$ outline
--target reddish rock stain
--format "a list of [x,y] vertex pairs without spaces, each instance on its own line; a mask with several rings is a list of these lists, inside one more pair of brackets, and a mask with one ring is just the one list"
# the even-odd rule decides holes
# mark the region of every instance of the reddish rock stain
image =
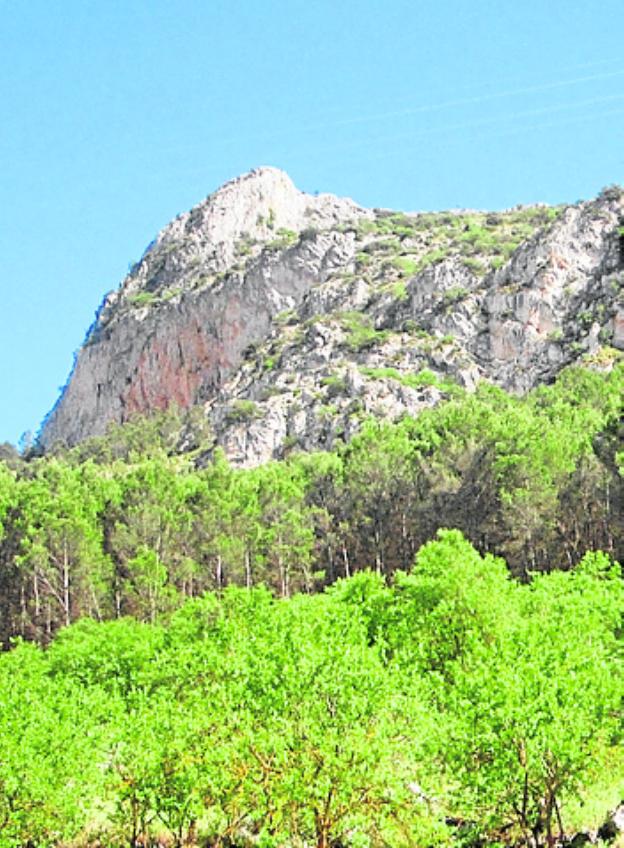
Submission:
[[206,333],[201,325],[195,320],[190,322],[171,337],[159,338],[157,334],[149,340],[140,355],[130,383],[121,397],[125,420],[137,413],[144,413],[154,410],[165,410],[171,403],[187,409],[198,401],[202,388],[218,384],[224,372],[231,370],[237,352],[236,343],[241,334],[241,323],[233,318],[240,313],[240,307],[231,310],[227,305],[222,340]]

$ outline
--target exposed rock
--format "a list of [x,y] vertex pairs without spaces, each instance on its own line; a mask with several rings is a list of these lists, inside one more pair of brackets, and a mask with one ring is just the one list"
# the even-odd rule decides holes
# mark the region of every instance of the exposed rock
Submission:
[[608,817],[598,831],[597,835],[599,839],[605,842],[612,842],[622,833],[624,833],[624,801],[622,801]]
[[[185,408],[209,398],[238,364],[247,345],[265,339],[273,315],[299,304],[305,292],[349,259],[354,238],[335,229],[339,222],[370,215],[351,202],[324,195],[313,197],[297,191],[285,173],[266,167],[232,182],[164,228],[118,291],[107,297],[80,352],[64,392],[42,428],[40,440],[44,446],[59,440],[72,444],[88,436],[103,433],[110,421],[123,421],[134,414],[162,408],[173,402]],[[237,252],[245,261],[244,266],[233,263]]]
[[570,848],[583,848],[587,845],[594,845],[597,841],[597,836],[596,832],[588,831],[580,831],[573,836],[568,843]]
[[[484,307],[487,318],[487,330],[475,351],[483,364],[488,363],[494,380],[509,388],[524,391],[541,381],[552,379],[553,372],[576,357],[577,350],[559,344],[564,339],[576,339],[586,353],[592,345],[589,333],[598,304],[606,305],[599,295],[599,282],[622,266],[616,234],[624,209],[621,195],[615,200],[602,199],[567,209],[547,235],[539,234],[520,246],[506,267],[490,278],[490,292],[485,296]],[[620,289],[622,280],[615,278]]]
[[624,350],[624,305],[617,305],[615,314],[613,318],[613,338],[612,342],[614,347],[620,350]]
[[108,423],[176,403],[183,408],[203,403],[218,442],[236,464],[251,465],[301,449],[327,448],[352,436],[368,415],[394,420],[433,405],[459,385],[471,390],[484,378],[517,392],[553,379],[564,365],[581,360],[608,368],[624,349],[624,268],[620,230],[624,215],[624,193],[613,187],[594,200],[563,209],[520,208],[501,213],[466,212],[412,215],[363,209],[349,200],[300,193],[284,173],[266,167],[232,182],[165,227],[117,291],[106,298],[80,352],[66,388],[42,429],[40,440],[45,447],[59,440],[72,444],[104,431]]

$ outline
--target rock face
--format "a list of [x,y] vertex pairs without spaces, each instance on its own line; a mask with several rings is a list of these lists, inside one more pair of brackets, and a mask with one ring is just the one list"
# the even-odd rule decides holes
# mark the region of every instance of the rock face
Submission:
[[92,435],[102,434],[110,421],[122,422],[133,414],[166,408],[172,401],[186,408],[210,397],[240,362],[242,352],[248,345],[266,338],[274,314],[299,304],[304,294],[348,260],[353,240],[335,229],[342,222],[370,215],[350,201],[324,195],[313,197],[299,192],[284,172],[264,167],[230,183],[167,226],[152,243],[116,293],[107,295],[79,354],[63,394],[42,428],[41,441],[44,446],[59,440],[72,444]]
[[60,440],[69,444],[104,432],[108,424],[176,403],[183,408],[203,404],[216,440],[236,464],[252,465],[297,449],[327,448],[356,432],[363,418],[371,414],[392,419],[420,411],[461,386],[471,390],[483,378],[518,392],[553,379],[562,367],[578,360],[609,368],[624,349],[624,191],[608,188],[595,200],[566,208],[526,207],[499,213],[463,212],[412,215],[360,208],[350,200],[302,194],[279,170],[264,167],[230,183],[164,228],[119,288],[104,300],[61,397],[41,429],[40,440],[45,448]]

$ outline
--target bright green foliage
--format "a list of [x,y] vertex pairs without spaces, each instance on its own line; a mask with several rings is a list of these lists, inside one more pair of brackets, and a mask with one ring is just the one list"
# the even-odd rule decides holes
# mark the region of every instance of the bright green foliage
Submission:
[[345,343],[348,348],[355,352],[365,350],[384,340],[387,336],[387,332],[375,329],[372,323],[372,319],[368,316],[360,312],[345,312],[340,315],[340,321],[343,329],[347,334]]
[[406,256],[399,256],[393,260],[394,266],[405,276],[413,276],[418,270],[418,263],[412,259]]
[[295,466],[291,466],[285,474],[283,468],[274,463],[256,469],[251,473],[257,482],[263,529],[260,542],[264,550],[264,563],[270,567],[278,582],[277,588],[282,597],[288,597],[293,589],[310,591],[315,583],[312,567],[312,557],[314,542],[313,520],[316,510],[305,506],[305,475]]
[[[85,614],[104,620],[129,614],[148,622],[170,614],[187,598],[232,584],[250,587],[263,582],[280,595],[314,590],[370,566],[387,577],[410,566],[417,550],[442,527],[457,527],[478,549],[504,556],[514,574],[572,566],[590,549],[603,549],[624,558],[622,403],[624,398],[624,367],[617,363],[608,374],[574,367],[563,372],[557,382],[519,399],[485,383],[473,395],[441,382],[427,369],[406,376],[389,366],[362,370],[371,379],[398,380],[416,390],[439,390],[445,398],[438,406],[394,424],[364,419],[356,436],[331,454],[290,452],[288,460],[249,470],[232,469],[218,449],[200,470],[194,461],[201,449],[175,456],[183,419],[173,410],[158,420],[134,421],[72,451],[22,462],[11,469],[0,462],[0,637],[5,645],[16,635],[48,641],[57,630]],[[330,397],[344,378],[329,375],[324,389]]]
[[102,623],[86,618],[59,633],[47,652],[48,667],[51,675],[70,680],[77,688],[90,687],[100,687],[113,695],[128,699],[134,690],[139,690],[148,674],[150,665],[162,647],[163,634],[160,628],[144,624],[129,618]]
[[32,580],[34,591],[32,615],[36,626],[43,627],[43,621],[50,622],[58,617],[66,625],[73,621],[78,608],[98,618],[108,613],[104,592],[110,576],[111,564],[103,549],[102,529],[100,517],[108,499],[116,497],[116,487],[100,473],[99,469],[89,462],[75,468],[54,459],[36,466],[34,476],[20,479],[17,495],[20,513],[18,524],[22,547],[16,561]]
[[428,213],[412,215],[380,213],[374,220],[362,219],[354,229],[360,248],[357,256],[359,270],[366,269],[371,282],[375,282],[375,272],[379,270],[378,256],[382,258],[382,269],[386,278],[393,271],[400,276],[411,276],[422,272],[429,266],[446,259],[458,258],[479,277],[507,261],[518,246],[529,238],[541,227],[548,227],[562,210],[558,208],[534,207],[498,213]]
[[97,797],[101,783],[101,765],[104,747],[97,721],[103,714],[100,694],[96,688],[85,690],[77,689],[64,679],[54,682],[48,674],[46,661],[41,651],[31,645],[20,644],[1,659],[0,672],[0,847],[17,848],[28,843],[43,847],[56,845],[82,831],[88,821],[89,807]]
[[156,301],[156,297],[153,293],[147,292],[139,292],[139,293],[129,296],[128,299],[131,304],[135,306],[146,306],[150,305]]
[[193,565],[187,549],[193,518],[187,502],[195,488],[194,482],[180,473],[184,466],[177,461],[157,456],[153,458],[145,458],[128,469],[123,478],[123,494],[121,502],[111,513],[110,543],[120,567],[119,582],[123,588],[126,600],[125,609],[118,608],[118,612],[132,612],[143,618],[154,621],[158,613],[165,611],[175,602],[178,586],[182,586],[192,572]]
[[435,375],[430,369],[421,369],[417,374],[405,374],[392,367],[377,368],[365,367],[361,368],[362,373],[375,379],[392,379],[405,385],[415,389],[421,389],[425,387],[435,387],[451,395],[456,394],[459,388],[449,380],[442,380]]
[[256,404],[250,400],[237,400],[232,404],[227,413],[227,419],[228,423],[239,423],[251,421],[259,415],[260,411]]
[[603,555],[589,556],[576,571],[539,576],[528,586],[513,586],[515,598],[504,627],[497,628],[496,640],[471,653],[467,659],[452,662],[453,685],[442,694],[450,720],[441,743],[442,754],[460,788],[461,804],[468,804],[479,820],[499,828],[512,823],[527,837],[551,839],[564,825],[566,800],[588,791],[587,775],[621,733],[622,665],[617,636],[624,609],[624,588],[619,573]]
[[296,243],[299,237],[298,233],[284,228],[277,229],[277,238],[267,244],[264,249],[270,252],[277,252],[286,249]]
[[481,650],[483,646],[493,645],[509,623],[512,585],[504,562],[489,555],[482,557],[463,537],[459,531],[439,531],[439,539],[425,545],[418,553],[411,574],[397,574],[397,590],[400,594],[400,621],[394,631],[394,637],[423,672],[436,674],[446,684],[451,683],[455,664],[462,664],[465,658]]
[[[389,585],[382,574],[364,571],[322,593],[278,600],[266,589],[231,588],[187,601],[164,626],[125,619],[104,624],[86,619],[61,631],[47,651],[22,643],[0,657],[0,847],[85,845],[89,833],[105,845],[138,847],[157,836],[175,846],[202,844],[368,848],[458,844],[459,835],[445,821],[472,821],[475,834],[512,843],[528,834],[542,847],[565,825],[571,803],[591,797],[590,777],[603,763],[616,762],[622,731],[621,623],[624,612],[624,586],[618,566],[602,553],[589,553],[573,571],[537,575],[526,585],[511,580],[502,560],[480,555],[457,531],[445,531],[419,551],[412,570]],[[271,489],[277,517],[302,481],[337,472],[333,459],[309,459],[289,488]],[[621,789],[621,775],[613,774],[614,798]]]
[[382,828],[384,820],[384,796],[389,792],[406,801],[405,774],[401,765],[404,726],[388,674],[377,651],[366,645],[358,619],[339,607],[330,607],[321,596],[312,601],[300,598],[281,610],[277,625],[285,630],[276,640],[287,647],[287,657],[280,676],[278,712],[271,711],[276,702],[274,687],[257,694],[266,706],[258,719],[261,729],[255,755],[258,765],[257,780],[264,788],[266,828],[271,838],[327,846],[343,840],[355,831],[369,836],[372,819]]

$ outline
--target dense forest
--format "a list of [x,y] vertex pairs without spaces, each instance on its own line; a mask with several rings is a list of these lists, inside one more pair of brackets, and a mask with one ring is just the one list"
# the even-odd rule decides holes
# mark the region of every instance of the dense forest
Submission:
[[175,411],[112,428],[106,436],[42,455],[34,448],[21,455],[5,445],[0,466],[0,620],[5,651],[0,657],[0,848],[202,845],[214,848],[412,848],[490,845],[554,846],[563,834],[597,826],[624,793],[622,628],[624,584],[617,560],[624,555],[624,366],[607,372],[570,367],[553,383],[520,398],[484,383],[473,395],[457,390],[440,406],[394,425],[372,420],[336,453],[293,454],[255,469],[238,469],[202,446],[201,419]]
[[535,575],[528,584],[511,579],[503,561],[478,552],[456,531],[442,531],[420,550],[409,573],[397,572],[390,587],[380,574],[366,570],[317,594],[278,599],[265,588],[230,588],[187,601],[162,624],[148,624],[129,618],[99,623],[87,618],[62,630],[46,650],[21,640],[0,658],[0,847],[186,845],[384,848],[519,844],[554,845],[560,834],[594,822],[621,796],[624,759],[621,704],[624,688],[620,635],[624,596],[621,573],[605,554],[589,553],[571,571]]
[[252,469],[233,469],[219,453],[206,456],[196,410],[184,416],[174,410],[158,417],[137,420],[69,450],[38,456],[36,450],[22,458],[6,448],[0,468],[0,639],[6,644],[15,636],[47,642],[57,630],[86,614],[100,621],[130,615],[152,623],[188,598],[231,585],[266,586],[280,596],[314,591],[366,568],[388,577],[411,566],[416,551],[441,528],[458,528],[480,552],[504,556],[513,574],[523,580],[532,572],[571,568],[589,550],[601,550],[617,560],[624,559],[624,426],[623,421],[624,365],[606,373],[580,368],[566,369],[555,383],[518,398],[485,383],[472,395],[458,389],[450,399],[416,418],[389,425],[372,419],[353,440],[334,453],[293,453],[283,460]]

